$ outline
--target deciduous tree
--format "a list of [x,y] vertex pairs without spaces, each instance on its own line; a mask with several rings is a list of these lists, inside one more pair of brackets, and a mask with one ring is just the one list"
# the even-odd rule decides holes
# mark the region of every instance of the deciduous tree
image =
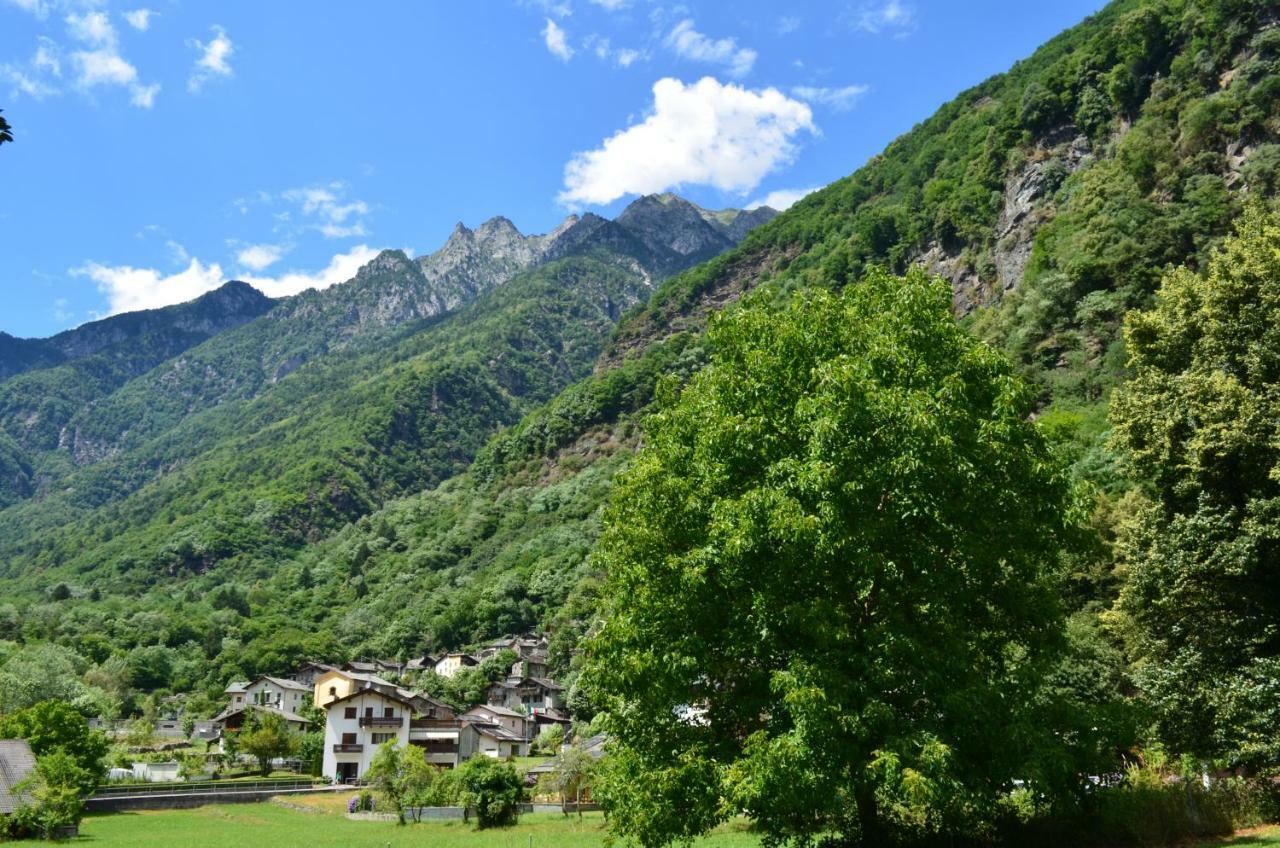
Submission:
[[964,828],[1018,777],[1037,779],[1028,754],[1046,740],[1028,706],[1062,643],[1063,619],[1050,577],[1060,550],[1072,543],[1079,508],[1072,488],[1031,418],[1033,396],[1005,359],[955,324],[949,285],[914,270],[902,279],[877,271],[840,294],[809,290],[790,299],[766,290],[712,322],[710,364],[681,391],[668,382],[646,427],[645,448],[617,485],[598,553],[608,573],[609,598],[587,675],[597,688],[617,745],[596,787],[618,830],[648,847],[697,836],[736,813],[755,818],[772,840],[834,838],[879,845],[892,829],[937,833]]

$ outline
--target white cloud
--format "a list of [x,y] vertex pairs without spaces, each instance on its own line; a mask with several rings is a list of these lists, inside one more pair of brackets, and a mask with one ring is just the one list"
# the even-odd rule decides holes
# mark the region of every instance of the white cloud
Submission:
[[0,63],[0,77],[11,85],[11,96],[16,97],[22,94],[38,100],[61,93],[62,66],[57,44],[46,37],[42,36],[38,38],[36,50],[31,59],[22,64]]
[[188,90],[194,93],[200,90],[207,81],[218,76],[231,76],[233,71],[227,60],[235,52],[235,48],[222,26],[214,24],[211,28],[214,36],[208,43],[193,39],[188,44],[198,50],[201,54],[194,64],[188,83]]
[[8,0],[9,4],[35,15],[40,18],[47,17],[52,5],[46,0]]
[[109,266],[92,262],[70,271],[73,276],[86,276],[95,282],[99,291],[108,298],[108,314],[156,308],[193,299],[220,286],[226,280],[217,262],[207,266],[193,258],[185,269],[175,274],[165,276],[155,269],[126,266]]
[[149,109],[153,106],[155,97],[161,87],[159,83],[148,85],[135,85],[131,87],[131,104],[140,108],[145,108]]
[[368,235],[362,219],[369,213],[369,206],[359,199],[345,200],[346,184],[335,180],[326,186],[316,186],[290,189],[280,195],[284,200],[298,205],[303,215],[313,220],[308,226],[320,232],[327,238],[338,238]]
[[644,54],[638,50],[630,48],[621,48],[615,54],[615,61],[621,67],[626,68],[630,67],[633,63],[642,58]]
[[692,19],[686,18],[677,24],[667,36],[664,42],[667,47],[681,57],[692,61],[725,66],[733,76],[743,76],[751,71],[757,56],[757,52],[749,48],[739,47],[733,38],[712,39],[696,30]]
[[[92,262],[70,271],[71,275],[87,277],[95,282],[99,291],[107,297],[109,306],[108,314],[155,308],[188,301],[219,287],[227,280],[219,263],[204,264],[198,258],[191,258],[186,268],[174,274],[166,274],[151,268],[136,268],[129,266],[110,266]],[[360,267],[375,257],[379,251],[366,245],[359,245],[344,253],[335,255],[326,267],[313,273],[293,271],[277,277],[243,277],[243,281],[272,297],[292,295],[311,288],[322,289],[352,278]]]
[[778,211],[784,211],[805,196],[822,187],[814,187],[794,189],[783,189],[772,191],[764,197],[746,204],[745,208],[750,209],[767,206]]
[[236,258],[239,264],[253,271],[262,271],[282,258],[284,250],[280,246],[270,244],[261,244],[248,246],[238,251]]
[[870,90],[868,85],[850,85],[841,87],[825,87],[797,86],[790,89],[793,95],[808,102],[831,107],[838,111],[847,111],[864,95]]
[[154,13],[151,9],[144,8],[137,9],[123,12],[122,15],[130,26],[139,31],[148,31],[151,18]]
[[792,160],[797,150],[794,137],[802,131],[815,131],[810,107],[772,88],[755,91],[707,77],[689,86],[674,78],[663,78],[653,85],[654,108],[644,121],[612,135],[597,149],[575,154],[565,168],[565,187],[557,199],[569,206],[607,203],[625,195],[652,193],[687,184],[706,184],[726,191],[741,192],[753,190],[764,176]]
[[567,61],[571,58],[574,52],[568,43],[565,30],[559,26],[550,18],[545,18],[546,25],[541,32],[548,50],[562,60]]
[[854,28],[872,34],[890,33],[898,37],[908,34],[915,28],[915,9],[901,0],[876,0],[876,2],[865,3],[846,16]]
[[77,40],[92,45],[114,45],[116,41],[116,34],[106,14],[102,12],[87,12],[81,15],[73,13],[66,16],[65,20],[70,35]]
[[590,0],[590,2],[609,11],[617,11],[630,5],[630,0]]
[[776,31],[778,35],[787,35],[798,30],[801,24],[801,19],[797,16],[783,16],[778,19],[776,26]]
[[90,88],[101,85],[115,85],[128,86],[137,79],[137,70],[112,49],[91,51],[79,51],[73,54],[73,58],[79,70],[78,84],[83,87]]
[[[145,85],[139,81],[137,69],[119,53],[117,34],[106,13],[99,11],[90,11],[82,14],[70,13],[65,18],[69,36],[91,48],[72,52],[71,59],[77,71],[76,85],[83,90],[104,86],[119,86],[129,89],[131,105],[141,108],[151,108],[160,88],[159,84]],[[38,51],[36,61],[43,62],[46,67],[60,69],[56,56],[51,51],[43,56]]]
[[328,266],[314,273],[290,272],[278,277],[242,277],[244,281],[271,297],[280,297],[293,295],[309,289],[321,290],[353,278],[359,269],[378,255],[380,250],[361,244],[344,253],[334,255]]

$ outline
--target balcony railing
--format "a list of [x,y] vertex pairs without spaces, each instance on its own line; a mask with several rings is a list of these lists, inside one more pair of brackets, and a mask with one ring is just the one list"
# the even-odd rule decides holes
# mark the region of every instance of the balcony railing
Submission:
[[437,730],[460,729],[464,722],[461,720],[449,719],[414,718],[409,725],[413,729],[422,729]]
[[388,717],[364,716],[359,718],[359,726],[364,727],[402,727],[404,720],[403,716]]
[[344,744],[341,743],[333,745],[333,753],[359,753],[363,752],[363,744]]

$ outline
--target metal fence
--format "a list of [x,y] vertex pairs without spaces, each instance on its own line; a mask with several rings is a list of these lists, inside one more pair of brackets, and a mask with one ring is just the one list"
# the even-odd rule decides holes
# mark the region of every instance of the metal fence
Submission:
[[93,797],[114,797],[136,795],[163,794],[198,794],[244,792],[251,791],[308,789],[321,784],[306,778],[302,779],[268,779],[253,781],[234,780],[220,781],[172,782],[125,784],[105,784],[98,787]]

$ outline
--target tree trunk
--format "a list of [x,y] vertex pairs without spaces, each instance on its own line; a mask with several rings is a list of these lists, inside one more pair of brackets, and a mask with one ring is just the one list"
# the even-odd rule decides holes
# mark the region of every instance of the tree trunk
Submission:
[[860,844],[869,848],[877,848],[885,843],[884,830],[878,816],[877,804],[873,785],[864,784],[857,789],[856,796],[860,834]]

